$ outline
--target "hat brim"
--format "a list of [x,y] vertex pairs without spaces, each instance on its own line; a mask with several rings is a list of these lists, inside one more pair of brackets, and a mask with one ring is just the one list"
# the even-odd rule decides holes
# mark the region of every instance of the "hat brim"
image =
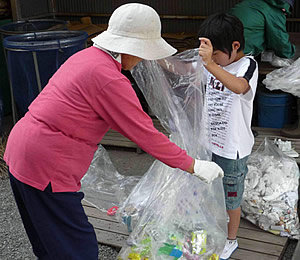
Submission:
[[120,36],[112,33],[108,31],[104,31],[104,32],[100,34],[96,37],[91,40],[101,47],[110,51],[132,55],[147,60],[155,60],[165,58],[174,54],[178,51],[167,43],[163,38],[147,39]]

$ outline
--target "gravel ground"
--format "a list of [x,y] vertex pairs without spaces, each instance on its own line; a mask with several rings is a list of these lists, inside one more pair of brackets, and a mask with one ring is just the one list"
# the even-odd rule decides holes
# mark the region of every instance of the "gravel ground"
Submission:
[[[31,260],[36,259],[32,251],[30,243],[26,234],[18,211],[10,188],[9,179],[8,178],[0,180],[0,206],[1,210],[0,219],[0,260]],[[115,248],[103,245],[99,245],[99,259],[106,260],[115,260],[118,253],[118,250]]]
[[[36,259],[32,252],[31,245],[26,234],[18,211],[13,196],[7,176],[6,178],[0,178],[0,260],[31,260]],[[142,175],[151,165],[154,159],[146,153],[138,154],[133,150],[121,149],[116,150],[108,149],[109,154],[113,163],[120,174],[127,175]],[[103,245],[99,245],[99,259],[104,260],[115,260],[119,250],[113,247]]]
[[[0,256],[0,260],[31,260],[36,259],[32,252],[30,243],[23,227],[10,187],[8,178],[0,179]],[[145,173],[153,161],[152,157],[146,153],[140,154],[135,153],[134,150],[120,149],[116,150],[112,149],[108,149],[109,154],[113,163],[120,174],[127,175],[141,175]],[[99,259],[104,260],[115,260],[119,250],[113,247],[103,245],[99,245]],[[285,260],[291,260],[298,240],[289,240],[289,244],[282,259]]]

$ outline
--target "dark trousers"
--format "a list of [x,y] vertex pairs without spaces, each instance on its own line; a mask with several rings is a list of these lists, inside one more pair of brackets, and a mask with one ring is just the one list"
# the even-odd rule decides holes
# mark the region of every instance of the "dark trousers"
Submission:
[[81,201],[85,195],[81,192],[63,192],[53,193],[51,187],[50,183],[43,192],[19,181],[9,172],[11,186],[24,226],[32,246],[34,254],[41,260],[98,260],[98,244],[93,226],[88,221],[88,219],[83,209]]

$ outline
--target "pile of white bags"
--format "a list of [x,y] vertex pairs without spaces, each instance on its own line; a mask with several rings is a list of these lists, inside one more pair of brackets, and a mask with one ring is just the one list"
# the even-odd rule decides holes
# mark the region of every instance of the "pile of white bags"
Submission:
[[258,150],[250,155],[248,161],[248,172],[245,181],[245,188],[242,205],[242,209],[243,217],[265,230],[281,236],[287,236],[292,238],[299,239],[299,219],[297,213],[298,191],[299,170],[296,161],[286,155],[272,142],[266,139],[258,149]]

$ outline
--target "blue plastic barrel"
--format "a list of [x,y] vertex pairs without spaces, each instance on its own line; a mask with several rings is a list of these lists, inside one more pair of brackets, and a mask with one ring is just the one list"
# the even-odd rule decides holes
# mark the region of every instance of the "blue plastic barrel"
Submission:
[[55,31],[67,30],[67,22],[62,20],[54,19],[33,19],[31,20],[19,21],[6,24],[0,26],[0,33],[3,37],[4,38],[11,35],[21,34],[33,32],[54,31]]
[[288,93],[281,92],[277,92],[271,93],[273,92],[257,91],[257,118],[259,127],[274,128],[282,128],[286,125],[293,123],[293,117],[292,108],[295,103],[295,97]]
[[33,100],[39,93],[59,67],[73,54],[85,48],[88,35],[85,31],[48,31],[46,32],[40,32],[17,35],[5,37],[3,43],[6,53],[9,76],[11,82],[15,104],[17,105],[18,117],[23,116],[28,109],[28,107]]
[[15,35],[23,34],[32,32],[55,31],[67,30],[67,22],[62,20],[54,19],[32,19],[28,20],[13,22],[11,20],[6,20],[0,21],[0,34],[1,38],[0,47],[1,48],[0,53],[0,61],[1,65],[0,67],[1,87],[4,109],[4,115],[9,114],[15,110],[11,108],[11,93],[8,76],[7,67],[7,63],[3,52],[3,48],[2,43],[4,38],[8,36]]

